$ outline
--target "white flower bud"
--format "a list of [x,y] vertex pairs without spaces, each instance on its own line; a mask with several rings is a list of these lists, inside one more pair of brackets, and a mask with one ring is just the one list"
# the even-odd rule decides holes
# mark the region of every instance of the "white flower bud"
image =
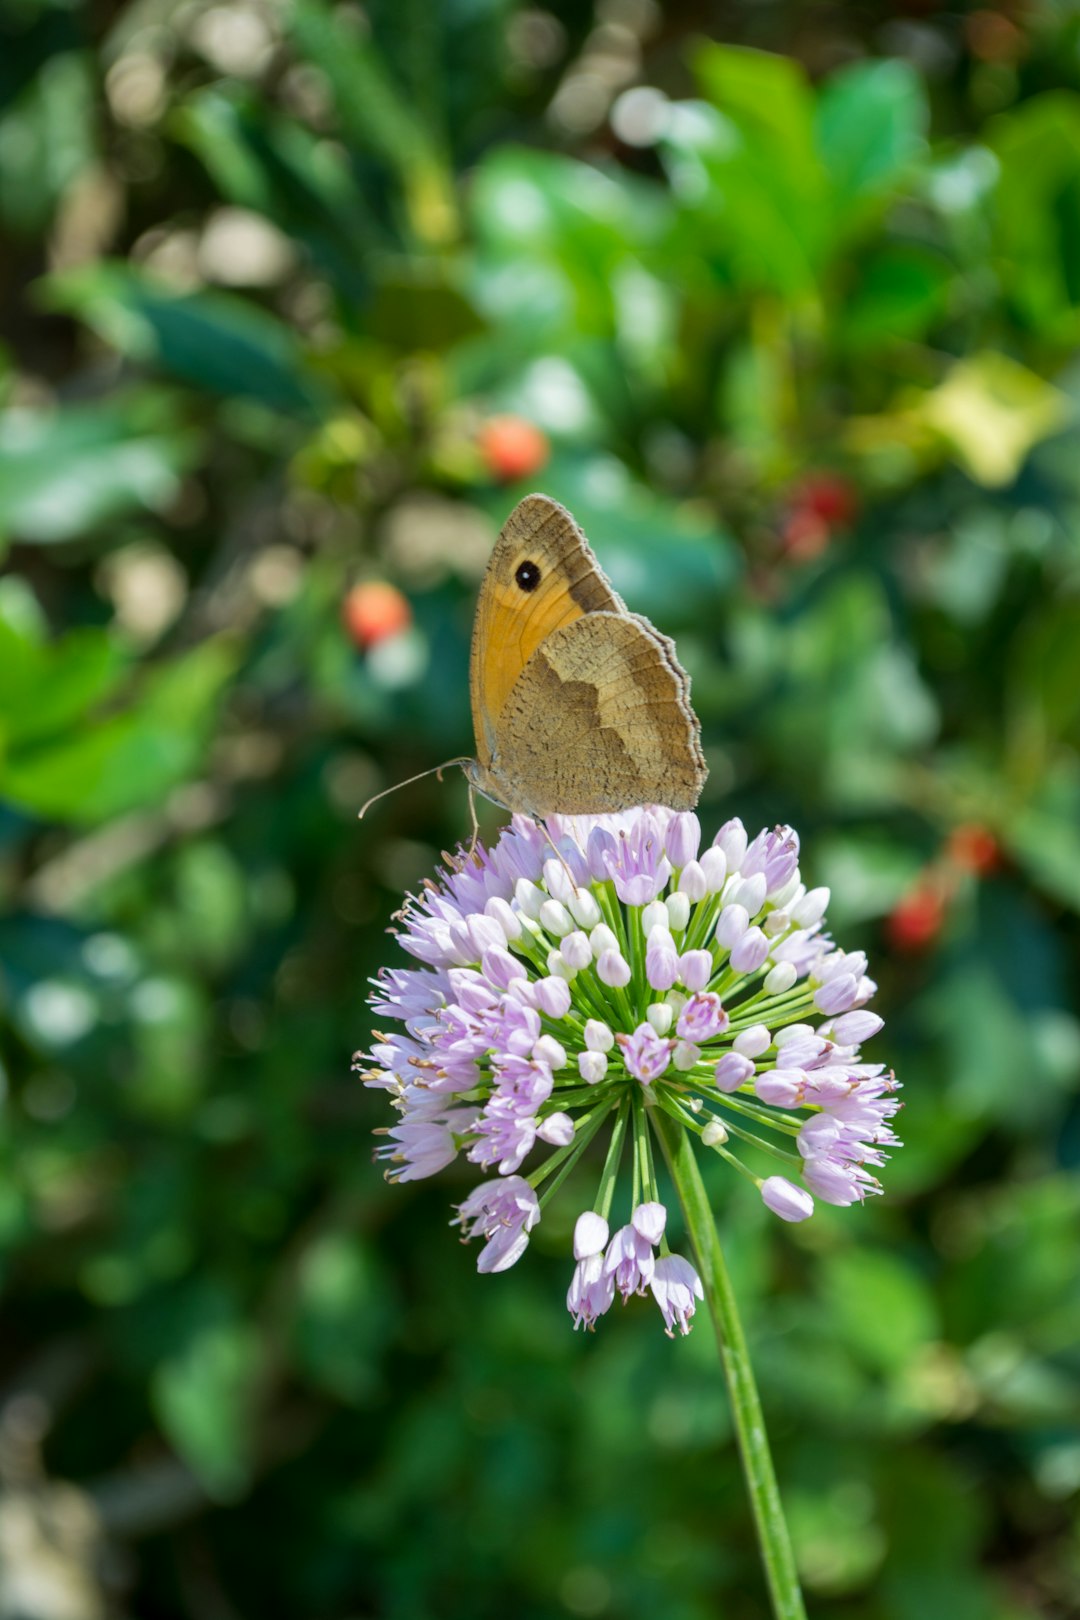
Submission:
[[716,894],[720,892],[727,878],[728,866],[726,855],[723,849],[713,846],[702,853],[699,862],[707,887],[707,893]]
[[493,897],[486,902],[484,909],[486,915],[494,919],[499,925],[508,943],[520,937],[522,930],[521,921],[518,915],[506,900],[499,897]]
[[534,1045],[532,1054],[534,1058],[546,1064],[554,1070],[560,1069],[566,1066],[567,1056],[563,1046],[551,1035],[541,1035]]
[[729,949],[745,934],[749,926],[749,918],[746,908],[736,903],[725,904],[719,915],[715,930],[716,941],[722,948]]
[[824,917],[832,893],[828,887],[819,887],[809,891],[792,906],[792,917],[797,926],[801,928],[813,926]]
[[617,951],[619,947],[618,939],[612,930],[605,923],[598,923],[591,931],[589,937],[593,956],[598,959],[605,951]]
[[709,1147],[721,1146],[729,1140],[729,1133],[725,1125],[719,1119],[714,1119],[704,1126],[701,1136],[701,1140],[704,1146]]
[[574,1230],[573,1251],[575,1260],[582,1260],[601,1253],[607,1244],[609,1233],[608,1222],[600,1215],[592,1211],[586,1211],[578,1217]]
[[691,902],[696,903],[703,899],[709,891],[709,886],[702,866],[696,859],[687,863],[680,873],[677,892],[683,894]]
[[567,903],[573,917],[581,929],[588,930],[596,926],[601,921],[601,910],[594,896],[588,888],[578,887]]
[[556,1146],[568,1146],[574,1139],[575,1130],[573,1119],[565,1112],[557,1111],[548,1116],[537,1129],[537,1136],[549,1144]]
[[545,861],[543,868],[544,885],[550,897],[567,906],[574,892],[574,888],[561,861],[552,858]]
[[642,929],[646,937],[655,926],[668,926],[668,915],[667,908],[664,902],[660,900],[654,900],[644,907],[641,914]]
[[806,1023],[797,1023],[783,1027],[776,1032],[772,1043],[777,1051],[782,1051],[784,1047],[794,1040],[799,1040],[815,1034],[814,1027]]
[[726,904],[737,903],[744,906],[750,917],[756,916],[765,902],[767,887],[767,881],[764,873],[757,873],[750,877],[737,879],[726,898]]
[[588,1084],[597,1084],[605,1078],[608,1065],[608,1060],[605,1054],[599,1051],[585,1050],[578,1055],[578,1068],[581,1079]]
[[548,933],[559,939],[573,930],[573,920],[565,906],[557,900],[547,899],[541,905],[538,920]]
[[592,1052],[605,1053],[611,1050],[614,1045],[614,1034],[607,1024],[595,1019],[589,1019],[585,1025],[584,1036],[586,1047]]
[[693,1043],[686,1040],[678,1040],[675,1045],[672,1055],[672,1063],[677,1070],[686,1071],[691,1069],[700,1061],[701,1055],[699,1047]]
[[735,1037],[732,1043],[735,1050],[743,1056],[754,1058],[767,1051],[772,1043],[772,1037],[767,1027],[762,1024],[756,1024]]
[[515,886],[515,896],[519,909],[527,917],[535,921],[539,920],[540,910],[546,899],[544,892],[528,879],[523,878],[518,880]]
[[601,954],[596,965],[597,975],[604,984],[613,988],[623,988],[629,983],[631,976],[631,969],[618,949],[608,949]]
[[582,930],[575,930],[566,936],[561,942],[561,954],[570,968],[575,972],[581,971],[591,963],[592,955],[588,937]]
[[673,1008],[666,1003],[653,1003],[646,1009],[646,1019],[658,1035],[662,1037],[667,1036],[673,1021]]
[[690,901],[687,895],[679,891],[666,898],[664,903],[668,914],[667,918],[668,926],[672,933],[683,932],[688,925],[690,914]]
[[560,977],[569,983],[576,975],[576,971],[570,964],[560,950],[552,949],[547,956],[547,970],[549,975]]

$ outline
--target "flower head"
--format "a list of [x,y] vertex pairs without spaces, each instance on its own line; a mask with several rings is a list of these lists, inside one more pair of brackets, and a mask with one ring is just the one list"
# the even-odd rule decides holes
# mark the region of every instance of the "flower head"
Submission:
[[[753,838],[732,818],[705,849],[697,816],[651,808],[598,817],[552,817],[546,831],[516,816],[491,849],[482,848],[406,902],[398,939],[417,965],[381,972],[370,1000],[379,1017],[399,1024],[363,1057],[365,1084],[386,1091],[399,1116],[379,1150],[391,1179],[412,1180],[437,1173],[461,1154],[489,1174],[457,1207],[463,1236],[483,1238],[478,1269],[504,1271],[523,1254],[546,1202],[606,1127],[608,1146],[598,1191],[575,1223],[574,1270],[566,1302],[576,1325],[593,1326],[615,1300],[652,1292],[669,1333],[688,1331],[702,1286],[691,1264],[667,1250],[667,1218],[654,1163],[650,1114],[660,1108],[756,1185],[766,1206],[784,1222],[807,1220],[819,1200],[845,1206],[882,1190],[875,1174],[893,1145],[898,1083],[880,1062],[866,1062],[860,1048],[881,1029],[864,953],[836,948],[825,929],[828,890],[806,888],[799,875],[799,839],[789,826],[764,830]],[[633,1173],[624,1226],[608,1229],[627,1147]]]

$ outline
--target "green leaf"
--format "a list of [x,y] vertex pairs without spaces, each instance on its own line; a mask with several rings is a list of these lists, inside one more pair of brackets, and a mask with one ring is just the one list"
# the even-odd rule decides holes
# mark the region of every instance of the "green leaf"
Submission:
[[868,260],[855,284],[836,308],[838,338],[849,350],[868,351],[896,341],[922,338],[942,311],[955,273],[946,261],[924,249],[905,245],[885,245]]
[[995,242],[995,268],[1024,321],[1037,333],[1067,343],[1075,341],[1080,310],[1080,99],[1072,91],[1057,91],[1038,96],[998,119],[992,129],[992,147],[999,164],[999,179],[991,200]]
[[830,1255],[823,1265],[823,1291],[836,1328],[853,1350],[872,1368],[899,1374],[919,1348],[940,1334],[930,1290],[923,1278],[900,1258],[880,1249],[859,1248]]
[[881,196],[894,186],[926,148],[928,109],[922,83],[911,65],[898,60],[857,63],[836,73],[826,81],[819,96],[816,114],[816,141],[829,177],[837,222],[846,224],[865,202]]
[[0,530],[22,541],[42,543],[64,542],[94,531],[106,523],[139,508],[158,510],[174,500],[180,488],[180,473],[192,462],[196,446],[191,434],[172,424],[152,401],[138,399],[47,409],[13,408],[0,417]]
[[803,67],[790,57],[739,46],[707,43],[694,54],[695,75],[717,109],[789,164],[809,164],[813,147],[813,95]]
[[1074,911],[1080,911],[1080,767],[1067,755],[1053,769],[1047,772],[1031,800],[1013,812],[1003,830],[1010,851],[1041,888]]
[[54,276],[45,285],[44,298],[48,305],[84,319],[107,341],[128,357],[156,364],[185,381],[213,393],[253,398],[274,410],[306,417],[319,409],[320,389],[308,368],[303,349],[288,327],[244,298],[216,293],[177,294],[145,273],[117,263],[102,263]]
[[0,623],[0,665],[5,675],[0,687],[0,738],[8,751],[30,744],[76,722],[114,690],[127,664],[115,641],[106,631],[91,629],[73,631],[50,646],[36,645],[17,637],[5,624]]
[[154,1398],[165,1433],[213,1498],[230,1501],[242,1493],[250,1477],[256,1440],[255,1409],[259,1376],[265,1359],[262,1344],[253,1327],[239,1322],[228,1322],[202,1329],[179,1351],[162,1363],[154,1379]]
[[[797,302],[817,293],[818,274],[828,248],[826,177],[813,142],[813,97],[803,69],[791,59],[745,48],[708,44],[695,55],[695,72],[719,115],[710,147],[696,142],[708,185],[696,208],[719,225],[723,248],[739,281],[750,287],[768,287]],[[675,119],[668,139],[678,144],[681,120]]]
[[122,711],[51,738],[30,740],[27,746],[11,751],[0,765],[0,797],[42,818],[74,823],[93,823],[139,807],[156,804],[200,764],[225,682],[235,666],[236,652],[231,644],[219,640],[207,642],[150,674],[136,704]]

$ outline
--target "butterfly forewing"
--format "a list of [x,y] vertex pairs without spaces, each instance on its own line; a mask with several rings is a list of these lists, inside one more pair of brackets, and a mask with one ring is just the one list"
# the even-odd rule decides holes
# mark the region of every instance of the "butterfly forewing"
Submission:
[[606,580],[580,529],[563,506],[543,495],[531,495],[522,500],[509,517],[493,550],[482,584],[474,628],[470,676],[472,708],[479,763],[485,767],[496,750],[500,715],[512,690],[532,655],[551,634],[588,613],[599,611],[625,613],[625,606]]

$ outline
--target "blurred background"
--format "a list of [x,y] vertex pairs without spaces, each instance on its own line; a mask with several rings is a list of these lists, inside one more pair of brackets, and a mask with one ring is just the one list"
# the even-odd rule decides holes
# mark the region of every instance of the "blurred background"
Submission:
[[401,898],[469,828],[462,782],[419,782],[357,822],[358,805],[381,787],[471,747],[466,654],[478,579],[497,527],[521,493],[541,487],[573,508],[625,598],[679,640],[709,752],[703,821],[794,822],[812,882],[832,884],[837,937],[869,950],[907,1103],[884,1199],[785,1229],[714,1164],[715,1201],[746,1311],[812,1613],[837,1620],[1066,1620],[1080,1612],[1080,1027],[1077,1004],[1080,891],[1080,8],[1066,0],[996,6],[493,0],[6,1],[0,19],[0,991],[0,1276],[0,1620],[481,1620],[497,1616],[759,1620],[765,1604],[710,1331],[668,1344],[650,1302],[575,1337],[564,1307],[573,1198],[564,1199],[513,1273],[482,1280],[446,1223],[471,1174],[394,1189],[370,1161],[386,1105],[349,1075],[350,1053],[368,1039],[367,978],[399,952],[384,930]]

